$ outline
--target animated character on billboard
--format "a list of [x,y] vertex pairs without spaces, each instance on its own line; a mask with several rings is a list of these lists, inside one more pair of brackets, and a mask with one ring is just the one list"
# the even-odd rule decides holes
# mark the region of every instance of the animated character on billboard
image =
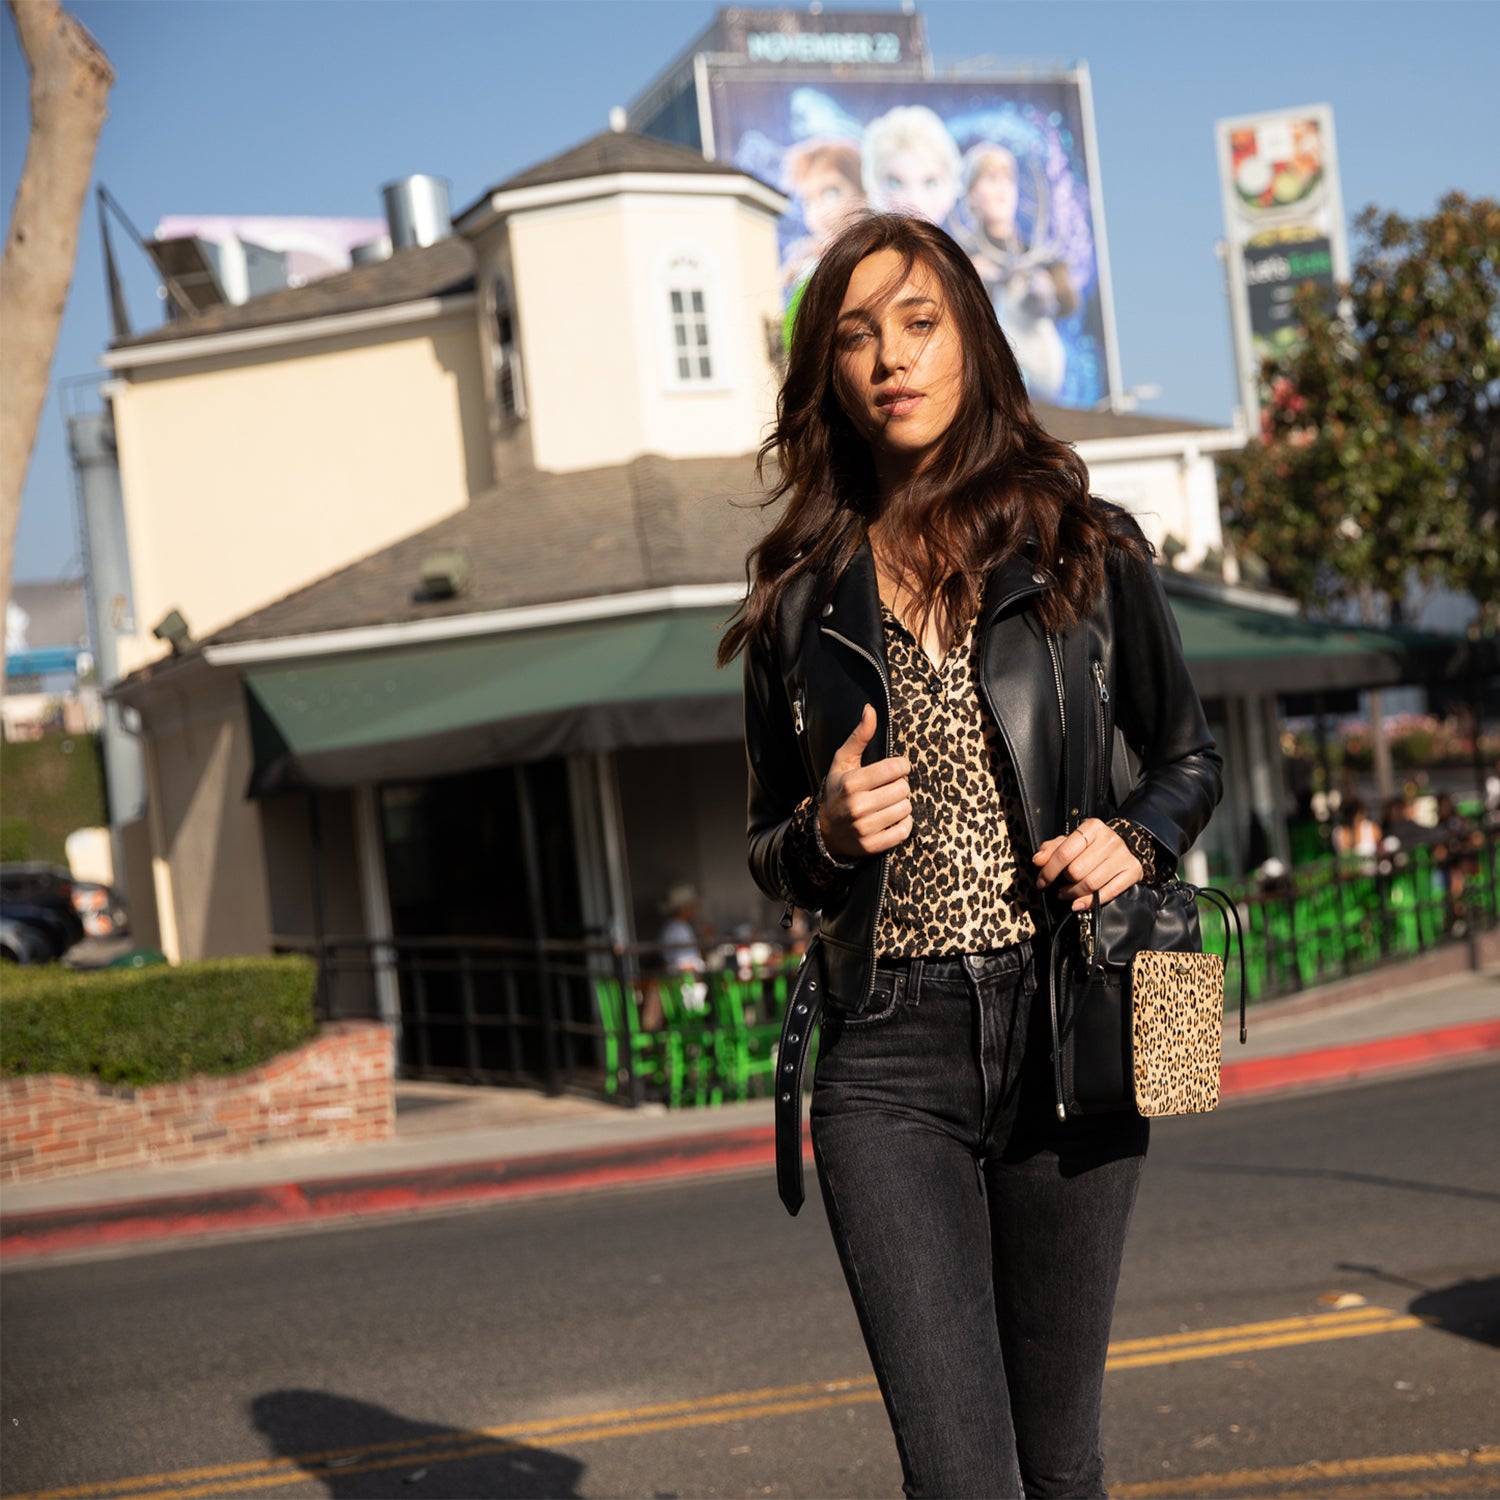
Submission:
[[1063,390],[1068,354],[1054,320],[1071,315],[1079,305],[1068,264],[1049,249],[1045,243],[1047,184],[1037,173],[1038,212],[1033,237],[1036,248],[1026,247],[1016,219],[1020,196],[1020,173],[1016,156],[1002,145],[981,141],[963,157],[964,206],[958,235],[989,290],[996,314],[1014,350],[1033,395],[1055,400]]
[[942,227],[948,227],[961,189],[962,160],[957,144],[939,116],[926,106],[898,106],[871,122],[864,134],[862,151],[864,187],[870,206],[876,210],[912,213]]
[[818,138],[801,142],[787,151],[783,163],[784,183],[795,199],[808,233],[788,246],[783,259],[784,284],[790,289],[810,273],[825,244],[851,217],[866,208],[866,198],[862,183],[860,151],[855,141]]

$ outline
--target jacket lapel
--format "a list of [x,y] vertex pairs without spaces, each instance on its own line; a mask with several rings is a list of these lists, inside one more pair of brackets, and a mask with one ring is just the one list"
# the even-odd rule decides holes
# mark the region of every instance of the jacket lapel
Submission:
[[884,633],[880,609],[879,589],[872,552],[868,540],[864,540],[835,586],[822,615],[820,627],[863,649],[884,667],[885,657]]

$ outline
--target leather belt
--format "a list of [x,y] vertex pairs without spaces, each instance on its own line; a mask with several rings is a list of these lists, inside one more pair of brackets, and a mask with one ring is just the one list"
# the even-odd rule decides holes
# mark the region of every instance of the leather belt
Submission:
[[[805,1200],[801,1111],[806,1067],[813,1035],[820,1022],[824,1000],[816,958],[817,938],[803,958],[784,1018],[777,1058],[775,1107],[775,1153],[779,1196],[790,1214],[796,1216]],[[883,961],[876,966],[866,1010],[884,1010],[920,987],[924,961],[920,959]]]
[[805,1200],[802,1146],[801,1111],[805,1070],[813,1033],[821,1018],[823,996],[816,956],[816,937],[804,957],[785,1012],[777,1058],[775,1106],[775,1145],[778,1192],[789,1213],[795,1217]]

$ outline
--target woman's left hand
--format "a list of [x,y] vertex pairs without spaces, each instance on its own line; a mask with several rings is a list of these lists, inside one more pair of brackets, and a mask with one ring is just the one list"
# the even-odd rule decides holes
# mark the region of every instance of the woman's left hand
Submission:
[[1046,840],[1033,855],[1039,888],[1058,887],[1057,895],[1078,911],[1090,908],[1095,891],[1102,902],[1108,902],[1144,878],[1142,865],[1115,830],[1097,818],[1088,818],[1071,834]]

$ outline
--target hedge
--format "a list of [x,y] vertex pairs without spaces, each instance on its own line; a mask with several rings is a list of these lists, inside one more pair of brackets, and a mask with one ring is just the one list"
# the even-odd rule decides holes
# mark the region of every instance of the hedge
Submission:
[[196,1075],[225,1075],[251,1068],[310,1039],[316,1028],[313,1007],[316,967],[304,956],[212,960],[136,969],[77,971],[54,967],[21,968],[6,966],[0,1002],[0,1076],[57,1073],[135,1086],[174,1082]]

